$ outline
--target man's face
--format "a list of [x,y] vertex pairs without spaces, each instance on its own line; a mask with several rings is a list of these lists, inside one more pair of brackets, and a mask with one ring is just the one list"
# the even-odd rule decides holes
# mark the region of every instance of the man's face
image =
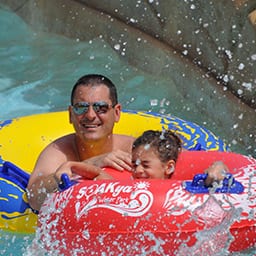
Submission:
[[102,85],[88,86],[79,85],[76,89],[74,96],[73,103],[73,108],[71,105],[69,109],[70,113],[70,121],[74,126],[77,135],[84,141],[95,141],[100,140],[107,137],[111,134],[113,129],[114,123],[119,121],[121,108],[120,104],[118,104],[113,107],[109,95],[109,91],[108,87],[103,84]]

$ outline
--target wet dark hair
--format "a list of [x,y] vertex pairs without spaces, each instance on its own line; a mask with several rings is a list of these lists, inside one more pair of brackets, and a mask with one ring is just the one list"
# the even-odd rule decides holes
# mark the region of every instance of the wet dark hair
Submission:
[[142,145],[147,145],[155,150],[155,151],[158,155],[161,162],[165,163],[171,160],[177,161],[179,153],[181,152],[182,146],[182,142],[180,138],[175,133],[170,130],[157,131],[149,130],[144,132],[141,136],[136,139],[133,144],[133,149],[137,148]]
[[73,105],[73,101],[76,89],[77,89],[77,87],[81,85],[86,86],[93,86],[103,84],[107,86],[109,90],[109,95],[113,105],[115,105],[118,103],[118,99],[116,87],[111,80],[104,76],[99,74],[89,74],[79,78],[73,87],[71,94],[71,105]]

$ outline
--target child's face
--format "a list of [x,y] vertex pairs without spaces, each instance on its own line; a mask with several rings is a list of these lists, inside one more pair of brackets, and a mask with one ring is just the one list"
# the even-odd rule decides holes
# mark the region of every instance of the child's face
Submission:
[[166,163],[162,163],[159,159],[159,158],[155,152],[152,148],[147,148],[147,146],[143,145],[142,145],[132,151],[132,156],[133,174],[133,178],[138,179],[166,179],[169,177],[168,172],[168,164]]

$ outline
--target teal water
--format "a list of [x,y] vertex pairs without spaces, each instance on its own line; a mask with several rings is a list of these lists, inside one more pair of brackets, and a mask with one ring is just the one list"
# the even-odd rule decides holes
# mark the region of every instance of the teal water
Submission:
[[[25,115],[66,109],[69,102],[70,91],[75,81],[81,76],[88,73],[101,73],[111,78],[118,87],[119,99],[125,109],[150,110],[167,114],[171,113],[182,118],[202,124],[210,124],[211,120],[196,115],[192,104],[184,101],[177,91],[171,80],[160,77],[155,77],[129,65],[112,49],[100,38],[86,42],[82,42],[51,34],[40,33],[31,29],[26,23],[13,13],[5,9],[0,9],[0,105],[0,120],[3,120]],[[34,236],[8,233],[0,231],[0,255],[26,255],[26,249],[31,243]],[[232,255],[254,255],[254,252],[250,251]]]
[[130,65],[100,37],[87,41],[81,41],[77,39],[70,39],[63,36],[35,31],[14,13],[2,8],[0,14],[0,121],[21,116],[45,112],[63,110],[67,109],[69,102],[69,96],[74,83],[80,76],[90,73],[100,73],[109,77],[117,85],[119,99],[124,109],[159,112],[176,116],[203,126],[222,138],[232,150],[238,153],[246,153],[244,146],[238,143],[233,143],[233,139],[225,130],[212,119],[212,115],[200,115],[199,104],[189,101],[181,95],[180,88],[170,77],[154,76]]
[[154,77],[126,64],[115,51],[108,46],[101,38],[86,42],[82,42],[55,35],[39,33],[33,31],[18,17],[14,14],[2,9],[0,15],[0,67],[0,97],[1,105],[6,106],[0,109],[0,120],[6,119],[23,115],[66,109],[69,102],[69,97],[71,89],[76,80],[81,76],[88,73],[101,73],[111,78],[118,88],[119,99],[125,109],[130,109],[151,110],[164,112],[169,113],[171,105],[173,114],[190,116],[187,110],[193,108],[189,104],[179,109],[177,103],[182,101],[182,99],[173,86],[169,86],[172,81]]
[[26,251],[30,244],[31,244],[34,237],[34,235],[30,234],[28,236],[28,234],[8,233],[9,232],[0,231],[0,255],[9,256],[15,255],[18,256],[22,255],[26,256],[27,255]]
[[193,105],[193,103],[184,99],[180,94],[176,84],[169,78],[154,76],[130,65],[126,63],[118,53],[99,37],[90,41],[80,42],[79,39],[71,39],[61,36],[34,31],[21,19],[16,14],[0,8],[0,100],[1,104],[0,113],[0,120],[26,115],[67,109],[69,102],[69,96],[74,83],[81,76],[88,73],[100,73],[109,77],[116,85],[118,90],[119,100],[122,104],[124,109],[151,111],[174,115],[189,121],[195,122],[208,128],[225,140],[224,135],[222,136],[220,129],[209,117],[198,115],[198,107]]

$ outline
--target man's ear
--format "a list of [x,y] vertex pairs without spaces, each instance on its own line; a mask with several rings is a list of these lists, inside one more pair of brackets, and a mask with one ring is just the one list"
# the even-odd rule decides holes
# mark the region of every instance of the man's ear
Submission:
[[122,107],[121,104],[117,103],[114,107],[115,115],[115,122],[118,122],[120,119],[121,111]]
[[175,161],[173,160],[169,160],[171,161],[168,161],[165,172],[168,177],[170,175],[174,172],[175,168]]
[[68,107],[69,117],[69,123],[72,124],[73,123],[72,120],[72,106],[70,106]]

